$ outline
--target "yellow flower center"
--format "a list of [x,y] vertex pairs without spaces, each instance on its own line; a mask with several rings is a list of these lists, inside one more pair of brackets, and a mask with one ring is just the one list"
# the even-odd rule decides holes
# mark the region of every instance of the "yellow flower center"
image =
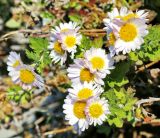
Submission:
[[85,68],[81,70],[80,73],[80,80],[83,82],[87,81],[88,82],[92,81],[93,79],[94,81],[94,74],[93,74],[88,70],[90,69]]
[[98,103],[94,103],[90,105],[92,106],[89,107],[89,112],[91,117],[96,118],[100,117],[103,113],[104,112],[101,104]]
[[15,68],[19,66],[20,65],[20,61],[18,60],[16,60],[14,64],[12,66]]
[[85,102],[81,102],[77,101],[79,102],[75,102],[73,108],[73,112],[76,117],[80,119],[86,118],[85,114],[85,110],[86,104]]
[[30,84],[34,82],[35,78],[34,74],[29,70],[25,69],[21,69],[20,72],[20,80],[24,83]]
[[114,46],[116,39],[116,38],[113,32],[109,34],[109,38],[108,43],[110,46]]
[[128,42],[132,41],[136,38],[137,34],[137,30],[135,25],[130,23],[126,23],[128,24],[123,25],[120,30],[119,35],[120,33],[120,38],[125,41]]
[[78,93],[79,100],[80,99],[86,99],[92,96],[93,95],[93,91],[92,90],[87,88],[85,88],[81,89]]
[[71,48],[75,46],[76,42],[76,38],[73,36],[67,36],[65,40],[65,42],[67,46],[67,47]]
[[122,18],[122,20],[127,21],[133,18],[137,18],[139,16],[135,15],[137,14],[131,13],[129,14],[120,18]]
[[94,69],[102,69],[103,68],[105,64],[104,60],[100,57],[96,56],[97,57],[93,57],[91,60],[92,66]]
[[53,47],[56,52],[61,55],[65,54],[64,53],[64,51],[61,46],[61,43],[60,43],[57,41],[55,42]]

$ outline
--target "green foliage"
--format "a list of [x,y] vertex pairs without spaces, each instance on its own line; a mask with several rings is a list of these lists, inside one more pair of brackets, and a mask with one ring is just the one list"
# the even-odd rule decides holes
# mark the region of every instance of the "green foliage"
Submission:
[[102,96],[108,99],[109,103],[109,107],[111,114],[108,115],[108,117],[107,122],[108,120],[109,125],[115,125],[117,127],[122,127],[124,122],[124,120],[131,121],[135,118],[134,117],[132,110],[133,106],[137,100],[134,97],[134,93],[127,91],[123,88],[119,88],[115,89],[116,88],[112,89],[111,89],[105,92]]
[[69,19],[74,22],[77,22],[78,24],[82,24],[82,18],[77,14],[71,14],[70,16],[69,14]]
[[110,88],[114,88],[116,86],[120,87],[128,83],[129,82],[125,75],[126,75],[127,71],[128,72],[131,65],[131,62],[123,61],[125,62],[121,62],[116,65],[115,69],[111,71],[111,74],[107,75],[107,77],[105,79],[105,84],[106,88],[105,88],[106,90]]
[[149,28],[149,33],[144,39],[144,43],[141,48],[138,52],[135,53],[138,54],[138,58],[141,60],[146,61],[155,61],[160,60],[160,38],[159,40],[160,36],[160,26],[156,25],[158,26],[153,26]]
[[84,51],[89,50],[91,47],[100,48],[103,46],[103,37],[93,38],[95,39],[91,40],[90,37],[83,35],[82,36],[81,44],[78,46],[78,51],[77,49],[78,52],[76,54],[76,58],[80,58],[84,56],[83,55]]
[[33,60],[34,62],[37,66],[37,70],[40,74],[42,72],[43,68],[47,66],[47,65],[51,63],[51,60],[49,54],[49,50],[48,52],[47,48],[49,44],[48,45],[48,40],[43,38],[32,38],[31,36],[30,41],[30,47],[33,51],[26,50],[26,53],[29,59]]
[[15,85],[11,87],[7,90],[7,98],[10,100],[14,101],[14,102],[23,104],[29,102],[31,100],[32,96],[32,92],[30,91],[23,90],[22,87]]

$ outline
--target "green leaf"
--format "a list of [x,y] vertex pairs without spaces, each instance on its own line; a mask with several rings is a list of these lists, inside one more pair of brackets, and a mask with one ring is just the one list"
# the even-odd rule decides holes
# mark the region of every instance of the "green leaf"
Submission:
[[9,28],[19,28],[21,26],[21,22],[19,21],[17,21],[12,18],[10,19],[6,22],[5,26]]
[[82,24],[82,20],[81,17],[77,14],[71,14],[70,16],[69,14],[69,19],[74,22],[77,22],[78,24]]
[[129,121],[133,120],[134,116],[133,111],[132,113],[133,107],[133,106],[136,102],[137,101],[135,97],[134,99],[134,93],[131,92],[133,91],[127,91],[123,88],[115,88],[107,91],[102,94],[102,97],[106,97],[104,98],[108,99],[109,105],[109,109],[111,113],[108,115],[106,116],[108,117],[107,122],[111,125],[115,125],[117,127],[122,127],[123,125],[124,120],[128,120]]
[[114,70],[112,70],[110,75],[108,75],[104,81],[105,81],[105,84],[107,84],[106,87],[106,89],[108,89],[107,86],[108,84],[108,87],[112,88],[116,86],[119,86],[120,87],[128,83],[129,82],[125,75],[126,75],[127,71],[128,72],[131,65],[131,62],[127,61],[129,62],[122,62],[117,64]]
[[145,35],[144,42],[144,44],[142,45],[140,50],[137,50],[135,54],[138,55],[138,58],[143,61],[156,61],[160,59],[160,38],[159,40],[160,36],[160,26],[158,25],[156,25],[149,28],[149,33],[146,37]]
[[32,94],[32,92],[31,91],[23,90],[22,87],[16,85],[11,87],[7,90],[7,98],[10,100],[14,101],[14,102],[23,104],[27,103],[31,100]]
[[30,40],[30,47],[35,51],[39,53],[46,49],[47,49],[47,48],[49,44],[47,39],[41,38],[35,38],[31,37]]
[[37,66],[37,68],[36,68],[39,73],[42,73],[43,69],[48,65],[51,63],[51,59],[49,55],[48,47],[49,43],[47,39],[41,38],[32,38],[31,36],[30,41],[30,47],[32,50],[33,51],[26,50],[26,54],[29,59],[32,59]]
[[123,125],[123,121],[122,120],[118,118],[114,118],[113,121],[117,128],[118,127],[122,127]]
[[92,43],[93,47],[98,48],[102,48],[103,44],[103,37],[97,37],[99,38],[95,38]]

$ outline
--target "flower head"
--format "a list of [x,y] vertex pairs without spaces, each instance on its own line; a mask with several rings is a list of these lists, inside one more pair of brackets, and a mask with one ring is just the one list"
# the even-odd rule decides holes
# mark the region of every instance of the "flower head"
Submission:
[[113,69],[114,67],[113,65],[114,63],[111,57],[105,53],[105,50],[98,48],[91,48],[91,49],[85,52],[84,56],[86,60],[90,70],[92,71],[96,71],[104,75],[105,78],[106,74],[110,74],[110,69]]
[[59,37],[59,41],[61,42],[62,46],[62,48],[70,53],[71,52],[73,58],[74,53],[76,52],[77,46],[78,45],[80,45],[82,36],[80,36],[82,35],[78,33],[74,30],[71,30],[66,32],[60,33],[58,37]]
[[55,36],[51,36],[51,41],[49,46],[48,47],[51,51],[50,56],[52,59],[54,63],[56,63],[60,61],[60,62],[62,66],[65,62],[67,58],[67,52],[66,51],[62,49],[62,45]]
[[144,22],[148,21],[147,16],[148,16],[148,12],[145,12],[145,10],[140,10],[135,12],[135,13],[130,10],[129,10],[125,7],[121,7],[121,8],[119,11],[117,8],[113,8],[113,10],[112,11],[108,13],[108,18],[104,18],[104,20],[103,21],[106,27],[104,29],[107,31],[112,28],[113,30],[114,23],[120,24],[118,23],[122,22],[126,22],[132,19],[140,19],[144,21]]
[[99,86],[95,85],[92,83],[83,82],[85,83],[83,84],[81,84],[81,83],[73,85],[73,88],[68,89],[69,94],[73,99],[80,100],[84,100],[94,97],[100,96],[100,95],[103,91],[103,89]]
[[85,112],[89,121],[89,125],[95,124],[93,125],[96,126],[97,124],[100,125],[107,119],[107,116],[105,115],[110,114],[108,102],[105,98],[99,99],[101,98],[94,99],[93,97],[91,100],[90,98],[87,102],[87,103],[86,107]]
[[63,111],[65,115],[65,119],[68,120],[70,125],[76,125],[76,123],[79,127],[81,131],[85,131],[83,130],[88,129],[89,126],[88,121],[86,117],[85,112],[86,102],[84,101],[76,101],[70,98],[72,97],[68,96],[67,96],[64,102],[65,102],[63,106],[64,111]]
[[72,30],[76,31],[74,32],[79,32],[77,31],[81,28],[77,25],[77,23],[69,21],[71,22],[67,23],[60,23],[59,26],[56,26],[55,29],[52,30],[52,32],[55,36],[56,35],[60,33],[66,32]]
[[93,82],[94,84],[103,85],[104,83],[102,79],[103,77],[104,79],[104,75],[101,74],[97,72],[91,72],[87,65],[86,64],[84,59],[75,59],[74,62],[74,64],[70,65],[71,66],[67,69],[68,75],[68,76],[71,80],[73,84],[84,83],[85,81],[89,83],[89,82]]
[[27,89],[29,90],[33,87],[39,87],[39,88],[43,87],[44,83],[42,77],[36,73],[34,72],[34,68],[30,66],[26,65],[22,65],[18,67],[13,71],[10,73],[12,74],[10,74],[14,83],[19,85],[22,86],[23,89]]
[[131,51],[135,51],[136,49],[140,49],[141,43],[142,45],[144,41],[143,38],[144,36],[148,34],[147,26],[143,20],[139,19],[132,19],[128,21],[129,22],[122,23],[116,26],[116,30],[118,30],[114,33],[116,37],[116,42],[115,40],[114,48],[109,50],[114,50],[117,55],[120,51],[121,52],[124,54],[129,53]]

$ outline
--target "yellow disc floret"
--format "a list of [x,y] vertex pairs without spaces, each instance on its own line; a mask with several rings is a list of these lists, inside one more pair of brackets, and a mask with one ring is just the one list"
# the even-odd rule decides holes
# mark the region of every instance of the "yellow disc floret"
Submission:
[[136,37],[137,35],[137,30],[135,25],[130,23],[128,23],[124,25],[120,28],[120,33],[119,31],[120,37],[121,39],[127,42],[133,41]]
[[91,117],[95,118],[99,118],[104,112],[101,104],[97,103],[92,103],[89,107],[89,113]]
[[88,82],[92,81],[93,79],[94,81],[94,74],[93,74],[88,70],[90,69],[84,68],[80,71],[80,80],[83,82],[87,81]]
[[60,42],[57,41],[55,42],[53,47],[56,52],[61,55],[65,54],[64,53],[64,51],[61,46]]
[[92,96],[93,96],[93,91],[90,89],[88,88],[85,88],[81,89],[78,93],[78,98],[81,99],[86,99]]
[[21,69],[20,72],[20,80],[24,83],[30,84],[34,82],[35,78],[35,75],[29,70],[25,69]]
[[97,56],[95,58],[94,56],[91,60],[92,66],[94,69],[102,69],[104,67],[105,63],[103,58]]
[[75,102],[73,108],[73,112],[76,117],[80,119],[82,119],[86,118],[85,114],[85,110],[86,104],[85,102],[81,102],[77,101],[79,102]]
[[16,60],[14,64],[12,66],[15,68],[19,66],[20,65],[20,61],[18,60]]
[[66,44],[68,48],[70,48],[74,47],[76,43],[76,39],[75,36],[67,36],[65,39],[65,44]]

